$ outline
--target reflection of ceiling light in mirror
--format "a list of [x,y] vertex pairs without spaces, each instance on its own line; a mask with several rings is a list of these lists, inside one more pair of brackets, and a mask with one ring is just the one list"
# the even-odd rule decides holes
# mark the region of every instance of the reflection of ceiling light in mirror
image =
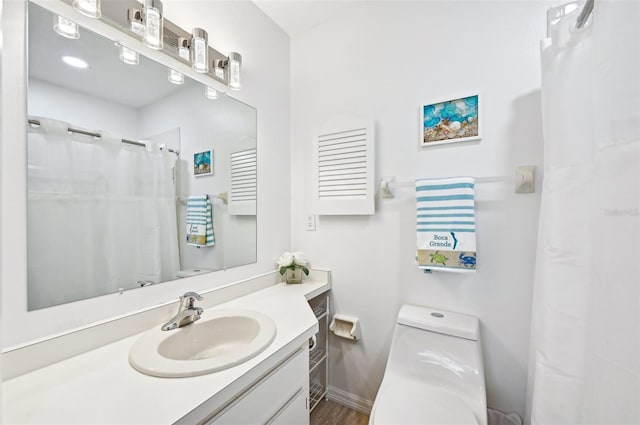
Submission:
[[137,52],[122,45],[118,43],[115,44],[119,46],[119,52],[120,50],[119,56],[120,60],[126,64],[133,65],[139,65],[139,56]]
[[149,47],[156,50],[163,50],[163,22],[162,11],[163,7],[161,1],[157,0],[145,0],[143,12],[144,22],[145,23],[143,41]]
[[73,7],[81,13],[87,16],[94,18],[101,18],[100,0],[73,0]]
[[60,35],[67,38],[73,39],[77,39],[80,37],[78,25],[74,22],[70,20],[58,15],[54,15],[54,31]]
[[210,87],[206,87],[206,91],[205,96],[209,99],[218,99],[219,95],[217,90]]
[[143,22],[142,11],[137,9],[128,9],[127,14],[128,20],[130,24],[130,28],[132,32],[143,38],[144,34],[145,27]]
[[63,62],[70,66],[81,69],[85,69],[88,68],[88,63],[85,61],[79,58],[71,56],[62,56],[61,59]]
[[208,35],[206,31],[200,28],[194,28],[192,32],[192,37],[190,45],[191,47],[191,58],[193,71],[194,70],[201,73],[205,73],[209,71],[208,56]]
[[169,69],[168,78],[169,82],[173,84],[179,85],[184,83],[184,78],[183,74],[172,69]]

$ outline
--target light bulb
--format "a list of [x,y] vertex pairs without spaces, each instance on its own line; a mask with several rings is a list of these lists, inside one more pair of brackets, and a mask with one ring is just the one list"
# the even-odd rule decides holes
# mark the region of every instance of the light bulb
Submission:
[[219,78],[223,80],[224,80],[224,68],[220,67],[217,63],[214,69],[214,75]]
[[192,32],[192,37],[190,45],[191,47],[191,61],[193,70],[201,73],[205,73],[209,71],[208,60],[208,35],[205,30],[198,28],[194,28]]
[[127,13],[131,31],[140,37],[144,37],[145,27],[143,22],[143,18],[142,11],[135,9],[129,9]]
[[180,85],[184,83],[184,78],[183,74],[172,69],[169,69],[168,78],[169,82],[173,84]]
[[157,0],[145,0],[143,12],[144,20],[144,31],[143,42],[149,47],[156,50],[163,50],[163,28],[162,3]]
[[189,40],[181,37],[179,37],[178,40],[178,45],[177,49],[179,57],[189,62],[190,61],[190,57]]
[[240,54],[233,52],[229,53],[228,66],[228,87],[234,90],[239,90],[241,86],[240,81],[240,69],[242,58]]
[[60,35],[67,38],[72,39],[77,39],[80,37],[78,24],[68,19],[58,15],[54,15],[54,31]]
[[116,43],[119,47],[119,52],[120,50],[119,56],[120,60],[126,64],[133,65],[139,65],[139,56],[137,52],[122,45],[118,43]]
[[101,16],[100,0],[73,0],[73,6],[76,10],[85,15],[94,18],[100,18]]
[[205,96],[209,99],[213,99],[211,100],[218,99],[219,95],[217,90],[210,87],[206,87],[206,91]]

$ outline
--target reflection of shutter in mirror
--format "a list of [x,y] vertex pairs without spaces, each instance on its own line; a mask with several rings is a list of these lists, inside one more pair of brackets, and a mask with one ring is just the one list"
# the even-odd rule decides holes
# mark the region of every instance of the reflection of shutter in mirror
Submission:
[[257,151],[255,148],[236,152],[231,154],[231,186],[229,196],[229,215],[256,215],[257,186]]

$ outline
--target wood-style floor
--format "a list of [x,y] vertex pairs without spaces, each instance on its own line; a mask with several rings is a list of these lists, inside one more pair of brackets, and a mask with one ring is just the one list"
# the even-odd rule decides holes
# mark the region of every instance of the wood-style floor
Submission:
[[368,425],[369,417],[366,415],[331,401],[325,400],[321,400],[318,406],[312,411],[310,418],[310,425]]

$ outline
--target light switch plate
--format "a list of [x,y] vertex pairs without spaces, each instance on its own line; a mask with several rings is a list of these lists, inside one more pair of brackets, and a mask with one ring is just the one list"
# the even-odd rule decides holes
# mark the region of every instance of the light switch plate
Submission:
[[316,229],[316,216],[313,214],[307,214],[305,217],[305,229],[308,231],[315,231]]

